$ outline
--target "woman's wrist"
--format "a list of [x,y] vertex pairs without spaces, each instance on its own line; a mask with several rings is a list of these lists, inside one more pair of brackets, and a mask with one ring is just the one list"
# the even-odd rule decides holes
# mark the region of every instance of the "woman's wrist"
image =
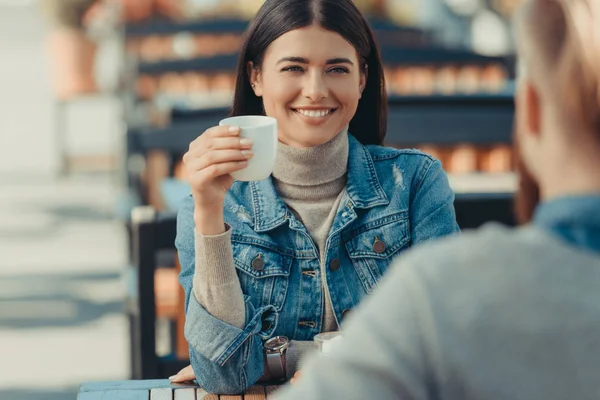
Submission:
[[222,234],[227,231],[224,219],[223,209],[211,210],[200,209],[196,208],[194,212],[194,219],[196,230],[196,232],[206,236],[214,236]]

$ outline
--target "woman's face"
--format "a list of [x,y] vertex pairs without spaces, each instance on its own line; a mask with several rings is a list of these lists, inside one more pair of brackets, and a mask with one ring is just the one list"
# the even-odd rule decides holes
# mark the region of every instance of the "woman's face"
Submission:
[[251,68],[251,82],[254,86],[255,95],[262,97],[266,115],[277,118],[279,130],[279,140],[288,145],[298,147],[314,147],[328,142],[347,126],[355,114],[366,80],[355,48],[339,34],[312,25],[307,27],[290,31],[281,36],[271,43],[265,52],[260,69]]

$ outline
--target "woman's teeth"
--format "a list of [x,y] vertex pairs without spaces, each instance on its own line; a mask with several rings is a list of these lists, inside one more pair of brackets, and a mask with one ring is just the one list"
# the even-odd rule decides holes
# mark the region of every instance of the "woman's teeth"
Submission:
[[304,110],[298,109],[295,111],[302,115],[313,118],[322,117],[329,115],[332,111],[331,109],[317,110]]

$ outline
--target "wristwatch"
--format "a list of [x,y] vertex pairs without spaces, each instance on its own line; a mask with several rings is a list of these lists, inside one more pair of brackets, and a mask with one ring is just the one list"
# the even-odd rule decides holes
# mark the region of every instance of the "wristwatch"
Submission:
[[272,375],[276,378],[282,380],[286,378],[286,370],[285,353],[290,344],[290,342],[288,338],[284,336],[277,336],[267,340],[264,344],[267,365]]

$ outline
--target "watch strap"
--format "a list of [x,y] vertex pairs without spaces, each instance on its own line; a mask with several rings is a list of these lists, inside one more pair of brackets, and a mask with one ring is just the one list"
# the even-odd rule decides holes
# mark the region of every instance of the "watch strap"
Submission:
[[286,379],[286,370],[283,351],[274,351],[272,352],[270,351],[266,353],[267,363],[269,370],[274,377],[278,379]]

